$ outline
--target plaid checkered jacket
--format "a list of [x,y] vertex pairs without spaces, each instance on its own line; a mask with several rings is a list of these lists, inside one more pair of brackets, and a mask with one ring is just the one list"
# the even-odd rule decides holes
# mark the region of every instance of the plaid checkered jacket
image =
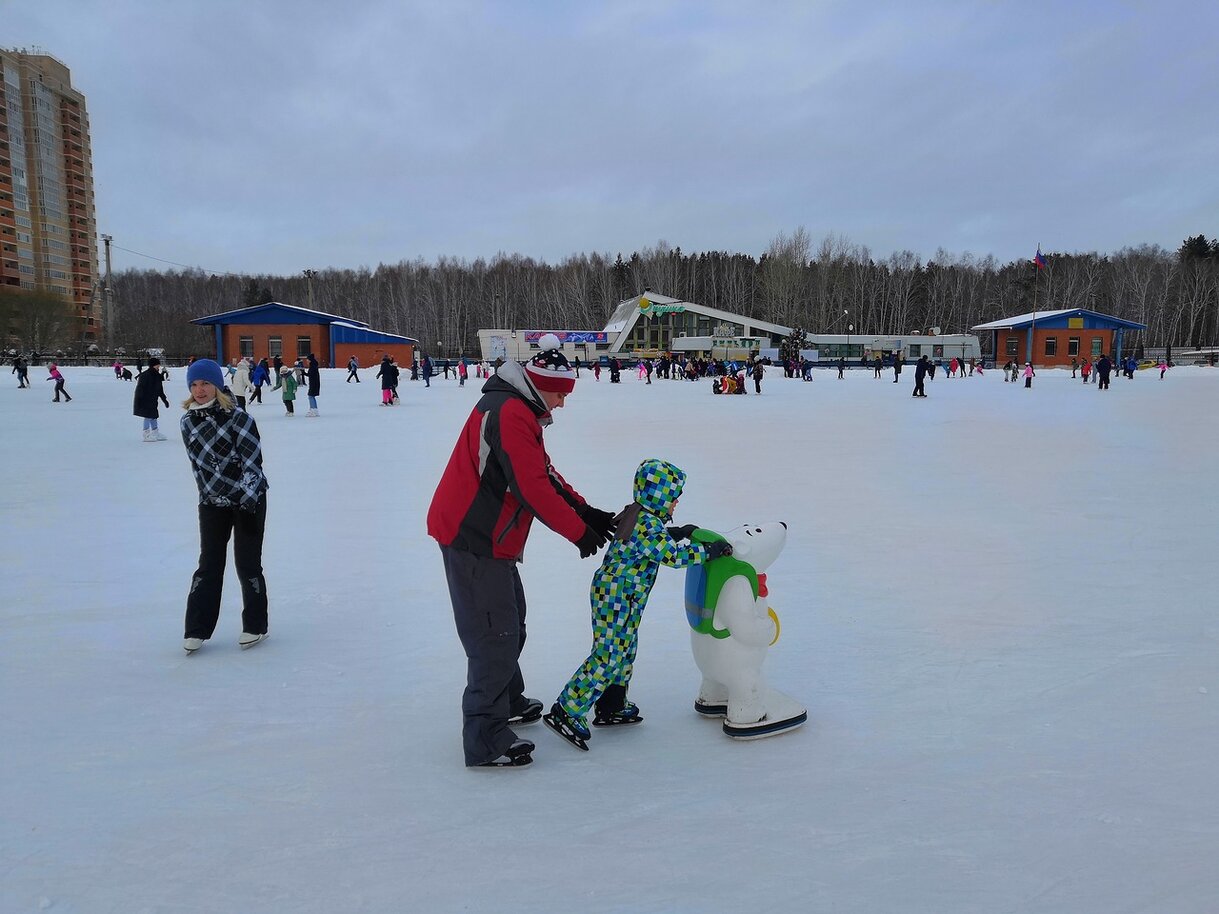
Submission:
[[214,403],[210,407],[188,409],[181,419],[180,427],[200,494],[199,504],[254,511],[261,496],[269,488],[262,466],[260,438],[254,419],[238,407],[228,413]]

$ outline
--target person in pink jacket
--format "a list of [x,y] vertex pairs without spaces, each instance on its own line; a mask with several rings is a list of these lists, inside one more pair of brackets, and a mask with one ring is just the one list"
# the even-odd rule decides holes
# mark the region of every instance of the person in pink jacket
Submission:
[[59,371],[56,363],[51,362],[48,367],[49,373],[48,380],[55,380],[54,398],[53,402],[60,402],[60,398],[61,392],[66,402],[71,402],[72,398],[68,395],[64,386],[65,382],[63,375]]
[[1031,388],[1032,380],[1035,376],[1035,372],[1031,363],[1032,362],[1027,362],[1023,371],[1024,385],[1026,389]]
[[1160,378],[1163,379],[1168,368],[1169,367],[1165,359],[1161,359],[1157,367],[1159,368],[1160,372]]

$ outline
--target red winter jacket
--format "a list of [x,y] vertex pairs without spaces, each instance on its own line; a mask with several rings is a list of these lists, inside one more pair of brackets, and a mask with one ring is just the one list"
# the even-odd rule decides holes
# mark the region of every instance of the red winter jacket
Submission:
[[520,561],[534,516],[574,544],[585,532],[584,499],[552,468],[543,444],[542,428],[551,421],[544,404],[519,364],[508,360],[483,387],[483,394],[464,426],[433,497],[427,516],[427,532],[441,544],[483,556]]

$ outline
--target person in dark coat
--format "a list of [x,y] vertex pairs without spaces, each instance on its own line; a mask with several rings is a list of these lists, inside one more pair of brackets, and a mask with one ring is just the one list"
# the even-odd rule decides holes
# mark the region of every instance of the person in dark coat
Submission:
[[398,378],[398,369],[393,363],[390,357],[387,353],[382,357],[379,370],[376,376],[381,380],[382,406],[393,406]]
[[846,366],[846,361],[844,357],[840,357],[837,364],[838,374],[838,379],[844,379],[844,374]]
[[158,401],[168,408],[169,403],[164,391],[159,359],[152,357],[149,362],[148,368],[139,375],[134,391],[133,406],[133,415],[143,418],[143,441],[148,442],[168,440],[159,432],[158,425],[159,412]]
[[1098,385],[1101,390],[1109,389],[1110,380],[1110,376],[1112,369],[1112,364],[1107,355],[1102,355],[1095,365],[1095,374],[1099,379]]
[[426,387],[430,388],[430,380],[434,373],[434,367],[432,359],[428,356],[424,356],[422,360],[421,373]]
[[348,366],[348,375],[346,381],[348,384],[354,379],[357,383],[361,383],[358,374],[359,365],[357,357],[354,355],[349,359]]
[[276,388],[280,386],[280,379],[283,366],[283,361],[281,356],[278,355],[273,358],[272,366],[274,371],[274,379]]
[[19,389],[28,389],[30,385],[28,381],[28,366],[24,359],[19,355],[14,357],[12,364],[12,373],[17,375],[19,383]]
[[913,395],[915,397],[927,397],[924,388],[924,380],[928,370],[929,364],[928,358],[924,354],[916,363],[914,376],[915,380]]
[[755,386],[755,394],[761,394],[761,384],[764,373],[764,368],[762,363],[759,359],[754,365],[751,371]]
[[307,382],[307,395],[309,403],[309,408],[306,414],[307,417],[315,417],[319,415],[316,398],[320,393],[320,377],[319,364],[313,352],[307,355],[308,367],[306,372]]
[[893,383],[898,383],[902,368],[902,356],[900,352],[896,352],[894,355],[893,367],[894,371],[894,379]]

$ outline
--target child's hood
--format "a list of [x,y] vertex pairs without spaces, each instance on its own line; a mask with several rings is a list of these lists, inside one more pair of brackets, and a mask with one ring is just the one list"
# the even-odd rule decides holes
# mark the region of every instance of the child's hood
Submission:
[[638,468],[634,480],[634,500],[648,511],[664,519],[670,519],[674,504],[681,495],[687,475],[679,468],[663,460],[652,458],[643,461]]

